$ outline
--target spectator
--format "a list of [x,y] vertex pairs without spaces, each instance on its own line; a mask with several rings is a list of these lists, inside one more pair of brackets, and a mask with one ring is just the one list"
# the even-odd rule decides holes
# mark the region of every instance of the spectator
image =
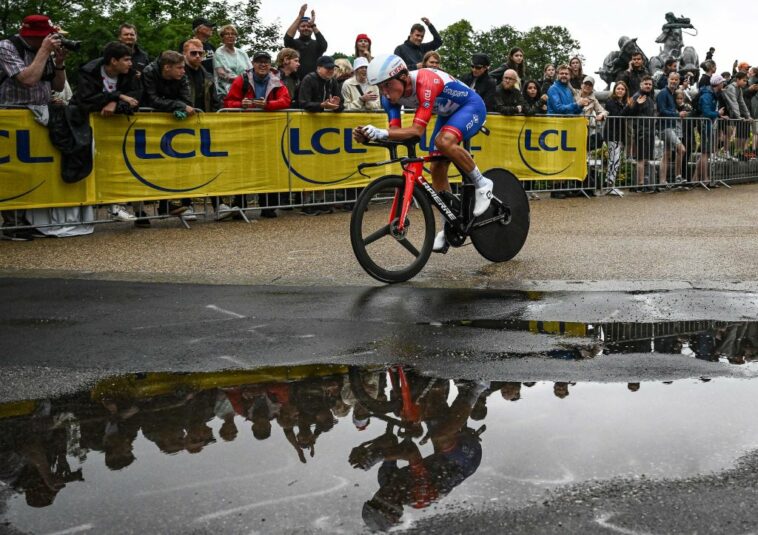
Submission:
[[505,62],[499,67],[491,72],[491,75],[499,85],[502,81],[504,72],[510,69],[515,71],[517,73],[519,90],[521,88],[521,84],[525,79],[526,74],[523,49],[516,47],[510,50]]
[[340,58],[335,61],[335,66],[334,77],[337,81],[339,85],[340,93],[344,82],[352,76],[352,66],[348,60],[344,58]]
[[[692,115],[693,110],[691,102],[691,98],[685,88],[685,84],[682,84],[675,94],[676,112],[686,112],[686,117],[680,121],[682,129],[682,134],[681,138],[685,149],[685,153],[684,162],[689,162],[691,156],[695,149],[697,142],[695,134],[695,122],[687,119]],[[688,165],[685,164],[682,170],[683,182],[689,182],[691,177],[691,171]],[[681,185],[682,188],[689,189],[687,186]]]
[[656,89],[661,90],[667,87],[668,83],[668,77],[671,72],[678,72],[678,60],[672,57],[668,57],[665,62],[662,71],[656,73],[657,78],[655,86],[656,86]]
[[740,158],[744,158],[744,152],[749,139],[749,122],[751,119],[750,112],[745,102],[743,94],[743,89],[747,88],[748,77],[745,72],[740,71],[735,74],[733,83],[727,85],[722,94],[725,107],[728,118],[732,121],[741,121],[730,124],[735,127],[735,144]]
[[[209,40],[213,33],[213,28],[217,25],[203,17],[197,17],[192,22],[193,34],[191,38],[199,40],[202,44],[205,52],[202,66],[208,73],[213,74],[214,70],[214,61],[215,49]],[[185,42],[182,42],[178,50],[183,55]]]
[[477,53],[472,55],[471,68],[470,73],[463,76],[461,81],[476,91],[482,98],[485,104],[487,111],[494,111],[494,100],[497,84],[489,74],[488,70],[490,65],[490,60],[488,55],[481,53]]
[[589,119],[588,138],[588,150],[594,150],[602,145],[602,135],[597,128],[597,123],[604,121],[608,114],[601,104],[597,100],[594,90],[595,79],[590,76],[585,76],[580,92],[576,95],[575,99],[578,103],[580,99],[587,101],[583,106],[582,114]]
[[731,73],[727,72],[729,71],[724,71],[721,75],[724,79],[727,85],[731,82]]
[[[185,75],[185,59],[183,55],[177,52],[168,50],[164,52],[144,69],[142,77],[143,88],[142,105],[153,108],[157,111],[172,113],[179,120],[194,115],[195,111],[191,104],[192,100],[189,80]],[[181,203],[161,201],[159,205],[159,214],[180,215],[188,210],[187,203],[185,199]]]
[[[300,55],[300,65],[299,74],[301,81],[307,75],[316,71],[318,58],[322,56],[326,51],[328,44],[324,37],[319,30],[315,22],[315,10],[311,10],[311,17],[306,17],[305,14],[307,8],[307,4],[303,4],[300,9],[298,16],[289,27],[284,37],[284,46],[298,51]],[[300,32],[296,40],[295,36],[295,31]]]
[[382,109],[379,90],[377,86],[369,84],[367,78],[367,72],[368,62],[365,57],[357,57],[353,64],[353,77],[345,81],[341,92],[346,111],[380,111]]
[[355,58],[362,57],[366,59],[369,63],[373,58],[371,51],[371,39],[365,34],[360,34],[356,37],[355,44],[355,52],[354,54]]
[[[36,107],[46,107],[51,97],[51,90],[62,91],[66,83],[65,62],[67,50],[60,45],[59,28],[55,27],[46,15],[29,15],[23,19],[19,33],[7,39],[0,41],[0,107],[6,105]],[[3,219],[3,228],[27,225],[23,212],[12,210],[1,211]],[[36,231],[26,229],[12,230],[3,230],[2,236],[13,241],[30,241],[37,235]]]
[[439,69],[441,65],[441,56],[435,51],[430,51],[425,53],[422,59],[421,66],[423,68]]
[[583,72],[583,67],[582,62],[580,57],[576,56],[571,59],[569,63],[570,75],[570,86],[575,90],[580,90],[585,76]]
[[[81,67],[76,93],[72,97],[72,104],[79,106],[87,113],[99,113],[106,117],[119,113],[130,114],[137,110],[142,93],[142,88],[133,65],[130,48],[122,42],[111,42],[104,47],[103,56],[88,63]],[[118,204],[112,204],[109,211],[112,218],[122,221],[131,221],[138,218],[126,211],[125,207]]]
[[720,117],[718,106],[718,96],[723,90],[725,80],[719,75],[713,74],[710,79],[710,84],[700,88],[699,101],[699,108],[702,116],[711,120],[702,122],[701,127],[700,136],[701,140],[700,153],[693,178],[693,182],[709,183],[709,157],[712,150],[712,122]]
[[617,81],[624,81],[633,95],[640,91],[640,83],[643,77],[650,76],[644,64],[644,58],[641,52],[636,52],[631,55],[629,67],[627,70],[621,72],[617,77]]
[[297,96],[300,80],[298,75],[298,71],[300,66],[300,55],[296,50],[289,48],[284,48],[278,53],[276,61],[278,70],[278,74],[282,82],[287,88],[292,100],[291,106],[293,105]]
[[749,69],[748,76],[749,74],[747,89],[748,98],[746,100],[749,104],[751,115],[753,119],[753,143],[752,147],[753,151],[753,158],[755,158],[758,150],[758,67],[753,67]]
[[645,188],[645,173],[648,162],[654,157],[655,138],[653,126],[653,118],[655,114],[655,109],[652,77],[646,74],[640,81],[640,90],[634,94],[628,111],[630,116],[638,117],[634,127],[637,164],[637,186],[644,192],[655,193],[655,187]]
[[517,85],[518,79],[516,71],[508,68],[503,74],[502,83],[496,88],[494,111],[506,115],[515,115],[524,113],[525,102],[521,92]]
[[540,86],[542,94],[546,95],[548,90],[555,80],[555,76],[556,70],[554,64],[547,64],[543,70],[543,77],[540,81]]
[[214,112],[219,110],[222,104],[221,99],[217,93],[213,75],[203,68],[203,56],[204,52],[201,41],[194,39],[190,39],[184,43],[185,75],[189,83],[190,97],[190,103],[193,108],[206,112]]
[[523,96],[524,98],[524,113],[527,115],[543,115],[547,114],[547,95],[541,92],[539,81],[531,80],[524,84]]
[[[254,54],[253,61],[253,68],[238,76],[233,82],[229,92],[224,101],[224,108],[260,109],[266,111],[275,111],[289,108],[291,104],[291,97],[287,88],[281,80],[277,71],[271,69],[271,57],[266,51],[261,51]],[[260,203],[262,207],[276,206],[279,202],[278,193],[270,193],[260,196]],[[273,218],[277,216],[275,208],[262,208],[260,216],[266,218]],[[235,199],[236,206],[245,206],[245,199],[241,195]],[[223,209],[219,207],[218,214],[224,214]]]
[[712,76],[716,73],[717,67],[715,61],[708,59],[699,65],[704,72],[698,82],[698,89],[710,86],[710,80]]
[[547,109],[549,115],[580,115],[584,106],[590,104],[587,99],[581,98],[575,102],[574,93],[569,85],[571,73],[569,66],[564,64],[557,67],[557,79],[548,90],[548,104]]
[[307,111],[313,112],[328,111],[340,111],[344,109],[338,82],[333,77],[335,66],[333,58],[329,56],[321,56],[316,63],[316,71],[305,76],[301,83],[298,99],[300,107]]
[[409,70],[415,70],[423,67],[422,60],[426,52],[437,50],[442,44],[442,38],[428,18],[422,16],[421,20],[429,29],[433,38],[432,42],[422,43],[425,36],[426,31],[423,25],[418,23],[412,25],[409,36],[405,42],[395,48],[394,54],[401,57],[406,64]]
[[668,77],[668,85],[660,91],[656,98],[656,102],[659,117],[671,118],[675,120],[663,120],[660,125],[663,129],[662,135],[664,143],[664,147],[660,167],[660,184],[664,185],[668,184],[667,177],[670,151],[675,151],[675,164],[674,171],[676,184],[682,183],[682,163],[686,151],[683,142],[683,133],[679,119],[684,119],[688,115],[685,111],[677,109],[675,94],[679,86],[680,76],[677,71],[671,71]]
[[222,41],[222,46],[216,49],[213,61],[213,69],[216,91],[220,98],[224,98],[227,94],[235,78],[253,67],[247,54],[235,46],[238,37],[238,33],[235,27],[231,23],[223,26],[218,30]]
[[620,166],[622,152],[626,142],[627,125],[623,117],[629,116],[629,108],[631,101],[628,87],[624,81],[618,81],[615,85],[612,94],[606,102],[606,107],[609,117],[605,125],[605,138],[608,149],[608,169],[606,179],[606,186],[610,188],[608,195],[623,196],[622,192],[615,187],[617,177]]
[[150,62],[149,56],[137,43],[137,31],[134,25],[127,23],[123,23],[119,28],[118,41],[129,47],[131,54],[132,66],[137,72],[137,78],[139,78],[144,69]]

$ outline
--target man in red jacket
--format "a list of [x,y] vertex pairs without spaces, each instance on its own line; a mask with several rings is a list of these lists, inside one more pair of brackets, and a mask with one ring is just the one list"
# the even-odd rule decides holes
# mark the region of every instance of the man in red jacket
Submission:
[[287,88],[281,81],[276,70],[271,70],[271,56],[266,52],[257,52],[253,58],[253,68],[238,76],[232,84],[228,94],[224,100],[224,108],[260,109],[270,111],[285,109],[291,106],[291,97]]

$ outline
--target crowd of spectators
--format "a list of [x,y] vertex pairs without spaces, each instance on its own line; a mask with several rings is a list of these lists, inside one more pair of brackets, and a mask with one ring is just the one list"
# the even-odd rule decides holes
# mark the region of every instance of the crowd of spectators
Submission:
[[[309,112],[379,111],[381,107],[379,88],[368,83],[366,71],[372,56],[372,40],[365,32],[356,35],[353,61],[325,55],[329,44],[316,23],[316,13],[304,4],[284,35],[284,46],[274,60],[267,51],[255,51],[251,56],[236,46],[239,33],[232,23],[216,28],[216,23],[201,16],[192,21],[191,36],[177,50],[166,50],[153,59],[138,44],[138,28],[128,23],[121,24],[114,42],[104,44],[102,56],[84,64],[72,95],[66,79],[66,48],[61,45],[59,29],[45,15],[26,16],[17,35],[0,42],[0,106],[26,106],[40,111],[51,102],[64,105],[67,100],[87,112],[105,116],[132,113],[143,107],[173,114],[179,121],[200,111],[213,112],[223,108],[272,111],[296,107]],[[482,96],[488,111],[509,115],[580,115],[589,118],[588,149],[606,148],[608,165],[605,181],[613,194],[622,195],[614,186],[623,156],[636,161],[635,186],[644,191],[655,191],[672,183],[694,180],[708,182],[708,161],[714,150],[722,152],[734,142],[736,158],[754,158],[758,139],[758,68],[736,61],[732,73],[718,74],[712,48],[701,66],[703,73],[694,89],[697,72],[683,72],[676,58],[667,59],[661,72],[649,73],[642,53],[632,54],[628,69],[620,73],[603,107],[594,90],[594,78],[585,74],[581,57],[575,55],[565,65],[545,65],[540,79],[528,77],[524,49],[515,46],[494,70],[489,55],[483,51],[472,55],[470,73],[453,73]],[[446,68],[439,51],[443,39],[429,19],[412,25],[407,39],[393,50],[410,68]],[[180,215],[186,220],[194,220],[191,198],[159,203],[158,214]],[[130,213],[126,206],[112,205],[108,211],[115,220],[134,221],[137,226],[151,226],[147,214],[140,210]],[[233,216],[234,206],[245,208],[245,196],[239,196],[229,203],[213,198],[218,220]],[[53,231],[42,227],[32,230],[6,230],[2,237],[24,241]],[[41,216],[25,217],[14,211],[3,211],[3,226],[20,227]],[[707,121],[695,127],[685,120],[691,117],[732,120],[721,122],[715,135],[717,147],[711,147],[712,125]],[[655,157],[657,137],[665,143],[657,180],[650,176],[650,163]],[[699,155],[693,174],[684,162],[697,151]],[[215,31],[222,45],[216,48],[210,43]],[[267,209],[264,216],[276,217],[275,210]],[[633,127],[623,121],[633,117]],[[74,159],[64,157],[64,167]]]

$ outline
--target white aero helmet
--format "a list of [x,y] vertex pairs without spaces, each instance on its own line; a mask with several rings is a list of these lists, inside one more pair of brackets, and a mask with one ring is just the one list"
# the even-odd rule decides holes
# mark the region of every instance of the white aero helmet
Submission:
[[394,54],[382,54],[374,58],[369,64],[367,71],[368,82],[372,85],[376,85],[394,77],[404,70],[408,69],[402,58]]

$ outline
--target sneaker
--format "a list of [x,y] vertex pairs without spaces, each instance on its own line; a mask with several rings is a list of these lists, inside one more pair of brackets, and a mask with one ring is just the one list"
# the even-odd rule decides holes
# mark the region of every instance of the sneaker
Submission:
[[322,213],[317,207],[311,206],[307,206],[302,209],[301,213],[302,215],[311,216],[316,216]]
[[4,229],[0,235],[1,238],[6,240],[13,241],[33,241],[34,237],[31,229],[16,229],[18,230],[10,229]]
[[446,239],[444,229],[436,235],[433,246],[432,251],[438,253],[445,254],[449,248],[449,244]]
[[492,198],[493,182],[485,177],[483,179],[484,185],[483,185],[475,190],[475,202],[473,210],[473,216],[477,217],[483,214],[489,206]]
[[260,217],[263,218],[276,218],[277,214],[275,209],[262,209],[260,213]]
[[221,221],[229,219],[233,217],[235,213],[231,209],[228,205],[221,203],[217,206],[216,217],[216,221]]
[[137,218],[134,223],[135,227],[140,228],[150,228],[151,224],[149,219],[147,213],[141,210],[136,213]]
[[186,221],[197,221],[197,216],[192,206],[186,206],[186,210],[181,214],[182,219]]
[[109,213],[111,218],[120,221],[133,221],[137,219],[134,215],[127,212],[124,206],[115,204],[110,207]]
[[623,195],[624,195],[622,191],[616,188],[613,188],[609,191],[608,191],[607,195],[614,196],[623,197]]

